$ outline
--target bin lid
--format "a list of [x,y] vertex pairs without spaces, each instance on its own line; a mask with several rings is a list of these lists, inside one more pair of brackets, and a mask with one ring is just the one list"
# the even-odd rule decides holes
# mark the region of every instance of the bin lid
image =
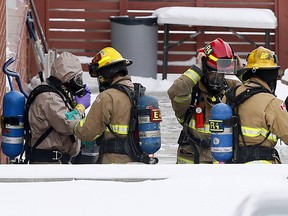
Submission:
[[157,25],[157,17],[155,16],[140,16],[136,17],[122,16],[110,16],[110,21],[113,22],[126,25],[146,25],[148,26]]

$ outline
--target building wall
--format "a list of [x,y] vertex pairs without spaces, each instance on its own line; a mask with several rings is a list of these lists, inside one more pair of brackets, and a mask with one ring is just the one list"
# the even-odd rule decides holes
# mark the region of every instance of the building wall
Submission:
[[[271,31],[271,42],[270,49],[275,50],[278,55],[280,62],[284,68],[288,68],[288,61],[285,61],[288,57],[286,46],[288,42],[284,38],[287,34],[287,28],[288,20],[286,12],[288,1],[282,0],[258,0],[254,1],[246,0],[241,1],[231,0],[221,0],[217,1],[211,0],[140,0],[116,0],[112,1],[98,0],[76,0],[72,1],[66,0],[35,0],[42,22],[43,29],[50,49],[54,49],[60,52],[64,51],[69,51],[79,56],[87,56],[91,57],[102,48],[106,46],[111,46],[111,29],[110,16],[128,15],[129,16],[150,16],[155,9],[167,6],[215,7],[252,8],[261,8],[270,9],[274,12],[278,19],[279,26],[275,31]],[[236,53],[242,58],[246,58],[247,54],[255,47],[232,34],[223,34],[223,28],[209,28],[205,33],[183,43],[183,46],[174,46],[169,53],[169,61],[173,62],[177,62],[181,61],[183,66],[168,66],[168,73],[182,73],[188,66],[184,64],[195,56],[197,49],[201,47],[207,42],[217,37],[221,37],[226,41],[231,43]],[[202,29],[199,27],[185,27],[174,26],[170,35],[171,41],[176,42],[188,38],[191,33]],[[265,41],[264,30],[254,29],[232,29],[238,32],[248,34],[248,39],[254,41],[259,45],[263,45]],[[158,73],[162,73],[163,47],[163,26],[159,26],[158,35]],[[87,65],[84,65],[84,70],[87,70]]]
[[[17,72],[21,78],[21,82],[23,87],[25,91],[27,90],[26,86],[28,74],[28,52],[27,54],[28,45],[26,25],[26,16],[28,7],[28,0],[9,0],[9,3],[5,0],[0,0],[1,19],[0,20],[0,48],[1,46],[0,53],[1,56],[0,61],[1,66],[0,79],[0,90],[0,111],[2,116],[3,110],[3,98],[9,88],[6,89],[6,75],[2,72],[2,67],[5,62],[12,57],[15,57],[15,62],[9,66],[9,70]],[[8,161],[7,157],[0,151],[0,163],[7,163]],[[20,91],[14,78],[10,78],[13,82],[13,86],[16,91]]]

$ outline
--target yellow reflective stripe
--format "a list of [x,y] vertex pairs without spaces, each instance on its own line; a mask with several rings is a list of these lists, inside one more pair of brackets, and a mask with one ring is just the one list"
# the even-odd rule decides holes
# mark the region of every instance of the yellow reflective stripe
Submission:
[[188,77],[190,79],[191,79],[194,84],[197,84],[200,80],[201,78],[198,73],[193,70],[190,68],[185,72],[184,71],[184,75]]
[[189,94],[185,96],[176,96],[174,97],[174,101],[178,103],[183,103],[190,99],[191,98],[191,94]]
[[[128,133],[128,126],[126,125],[113,125],[111,124],[109,125],[113,132],[114,132],[121,135],[127,135]],[[109,131],[108,127],[107,129],[106,127],[106,131]]]
[[184,122],[184,119],[180,118],[177,117],[177,120],[180,124]]
[[[179,157],[178,155],[176,164],[194,164],[194,161],[192,161],[188,159],[186,159],[180,156]],[[211,164],[213,163],[207,162],[200,162],[200,164]],[[213,164],[219,164],[219,162],[215,161],[214,160]]]
[[[267,139],[270,140],[275,141],[273,142],[277,142],[278,139],[276,135],[272,133],[270,133]],[[264,128],[261,128],[261,132],[260,132],[262,136],[266,137],[269,132],[269,131]]]
[[194,161],[189,160],[178,156],[177,159],[177,164],[194,164]]
[[[264,137],[266,137],[269,132],[267,129],[263,128],[252,128],[244,126],[242,126],[241,129],[244,136],[251,137],[253,138],[261,135]],[[277,142],[277,136],[271,133],[270,133],[267,139],[270,140],[274,141],[272,142]]]
[[210,133],[210,128],[209,124],[205,124],[204,127],[205,128],[196,128],[195,123],[195,119],[191,119],[188,125],[188,127],[202,133],[205,133],[210,134],[211,132]]
[[102,135],[96,135],[93,140],[95,140],[101,136]]
[[[84,118],[82,119],[74,125],[73,132],[74,132],[77,125],[78,125],[78,123],[81,128],[85,122],[86,118]],[[92,139],[95,140],[102,135],[97,135]]]
[[272,164],[272,163],[266,160],[254,160],[256,161],[251,161],[244,163],[247,164]]
[[[84,118],[80,120],[79,123],[80,127],[82,127],[85,122],[86,118]],[[75,126],[74,125],[74,127],[75,127]]]
[[217,58],[211,54],[207,57],[209,58],[216,62],[218,61],[218,58]]

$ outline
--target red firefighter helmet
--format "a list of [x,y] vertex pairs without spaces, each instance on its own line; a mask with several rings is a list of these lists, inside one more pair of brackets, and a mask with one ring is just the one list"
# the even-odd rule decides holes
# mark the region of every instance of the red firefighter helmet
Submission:
[[225,75],[230,74],[235,74],[236,72],[237,61],[235,57],[234,58],[234,53],[231,47],[228,43],[224,41],[220,38],[218,38],[208,43],[202,50],[202,48],[198,50],[198,55],[201,56],[199,53],[204,52],[205,56],[201,58],[203,71],[204,75],[203,82],[209,92],[220,93],[225,87]]
[[215,69],[216,70],[230,68],[234,67],[234,53],[231,47],[228,43],[224,41],[220,38],[218,38],[208,43],[204,48],[204,52],[207,58],[206,64],[211,68]]

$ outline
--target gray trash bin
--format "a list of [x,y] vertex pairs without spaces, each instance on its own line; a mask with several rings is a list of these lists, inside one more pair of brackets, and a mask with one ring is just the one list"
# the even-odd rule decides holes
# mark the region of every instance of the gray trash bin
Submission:
[[114,16],[110,16],[111,26],[111,45],[125,58],[131,59],[133,63],[129,68],[129,75],[136,76],[147,77],[151,77],[157,80],[157,60],[158,38],[158,32],[157,17],[152,16],[142,17],[115,16]]

